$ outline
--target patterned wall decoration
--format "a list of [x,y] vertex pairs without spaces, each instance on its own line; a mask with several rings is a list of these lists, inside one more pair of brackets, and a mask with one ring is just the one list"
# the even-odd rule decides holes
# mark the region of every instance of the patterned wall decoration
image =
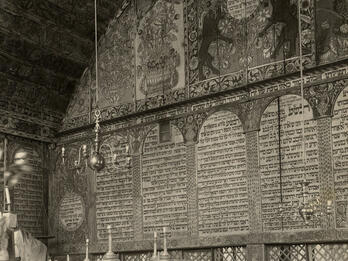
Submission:
[[[168,243],[170,249],[220,247],[228,245],[247,245],[246,256],[260,261],[265,244],[313,240],[330,241],[348,238],[348,231],[332,229],[331,222],[328,227],[322,222],[316,222],[305,227],[294,210],[284,207],[283,232],[279,209],[279,169],[282,170],[283,198],[285,203],[298,202],[302,189],[296,186],[302,181],[302,132],[301,97],[294,95],[299,93],[299,79],[295,77],[285,80],[271,81],[263,88],[251,88],[242,92],[230,92],[179,106],[137,115],[128,120],[102,125],[104,137],[102,149],[108,162],[107,173],[101,173],[107,182],[102,181],[97,174],[97,202],[87,201],[83,193],[95,185],[80,182],[77,194],[81,193],[83,200],[95,207],[86,206],[87,219],[74,233],[74,240],[53,229],[58,238],[55,250],[82,253],[84,249],[83,239],[86,233],[96,231],[91,244],[91,251],[100,253],[106,249],[104,226],[108,222],[117,227],[113,232],[118,241],[115,246],[121,251],[147,251],[152,248],[153,230],[160,231],[163,226],[168,226],[171,233]],[[331,159],[331,117],[332,107],[342,87],[346,85],[347,67],[340,66],[305,75],[305,116],[305,136],[308,178],[311,182],[310,189],[311,196],[320,196],[321,202],[325,201],[327,186],[322,186],[330,173]],[[134,161],[129,180],[124,183],[130,190],[107,200],[100,197],[104,187],[109,191],[119,192],[119,180],[127,178],[120,172],[114,171],[110,159],[110,147],[122,150],[124,145],[111,145],[117,140],[126,138],[113,136],[116,131],[120,135],[133,135]],[[85,131],[63,136],[61,140],[68,147],[72,146],[76,149],[71,159],[76,159],[77,148],[82,142],[91,141],[91,132]],[[180,146],[174,147],[166,138],[170,132],[162,126],[169,121],[178,128]],[[66,195],[62,183],[57,184],[59,170],[55,172],[51,187],[56,191],[53,195]],[[343,229],[345,208],[337,201],[337,219]],[[236,210],[245,215],[242,229],[235,223],[239,216],[228,216],[228,212],[232,213]],[[278,113],[280,117],[281,146],[281,169],[279,166],[278,147]],[[133,239],[120,238],[120,231],[126,231],[123,226],[133,229]],[[181,225],[172,221],[182,213],[185,227],[182,231],[174,230]],[[122,205],[121,195],[129,196],[132,200]],[[257,192],[259,179],[258,170],[262,175],[260,188],[261,192]],[[335,163],[340,149],[333,148]],[[336,180],[336,191],[345,184]],[[178,194],[170,193],[175,186],[180,190]],[[238,161],[233,160],[232,153],[238,154]],[[263,194],[249,197],[248,192],[255,193]],[[132,217],[134,223],[130,226],[128,217]],[[121,205],[125,213],[117,213]],[[280,95],[280,110],[276,103]],[[217,157],[226,162],[216,163]],[[91,231],[87,231],[86,223],[90,224]],[[226,153],[230,159],[221,159]],[[54,217],[54,204],[50,215]],[[193,185],[197,183],[198,193]],[[342,194],[336,194],[342,200]],[[239,120],[232,112],[238,114]],[[128,208],[133,211],[127,214]],[[181,172],[183,164],[186,168]],[[163,127],[153,127],[158,124]],[[326,221],[324,216],[320,221]],[[202,169],[209,164],[209,168]]]
[[[168,103],[178,101],[179,96],[183,96],[185,84],[185,60],[183,44],[184,42],[184,13],[183,15],[184,6],[183,1],[179,0],[170,1],[168,0],[159,0],[148,10],[139,10],[143,16],[137,23],[137,34],[135,43],[136,61],[136,98],[138,102],[137,109],[141,110],[159,106]],[[143,8],[147,8],[146,4]]]
[[[99,54],[99,85],[100,89],[99,98],[99,107],[105,109],[111,107],[116,108],[116,112],[113,117],[125,114],[133,111],[134,98],[135,94],[135,68],[134,41],[136,33],[135,30],[135,12],[133,6],[127,9],[120,18],[112,20],[105,34],[99,44],[101,48],[98,50]],[[92,84],[91,88],[92,88],[96,85]]]
[[[278,231],[311,228],[317,228],[321,225],[316,221],[312,222],[309,226],[304,227],[303,223],[291,204],[297,204],[302,197],[300,185],[304,177],[311,182],[309,186],[309,195],[319,196],[318,149],[317,123],[313,118],[313,112],[307,101],[304,101],[304,113],[302,121],[302,98],[295,95],[286,95],[276,99],[270,104],[262,115],[259,136],[260,169],[261,173],[262,205],[262,216],[264,231]],[[303,119],[305,123],[304,130],[306,160],[304,165],[303,158],[303,131],[302,133]],[[304,175],[304,167],[306,171],[306,175]]]
[[197,174],[198,200],[199,236],[221,235],[245,232],[249,231],[248,202],[248,195],[246,173],[246,150],[245,137],[241,122],[236,115],[228,111],[221,111],[213,114],[205,121],[200,131],[196,152],[197,158]]
[[341,0],[320,0],[316,2],[316,15],[317,19],[316,24],[316,32],[317,58],[318,62],[322,63],[326,63],[332,61],[342,58],[348,54],[348,25],[347,21],[348,15],[348,5],[347,1]]
[[348,163],[347,159],[348,155],[347,137],[348,137],[346,132],[348,116],[348,88],[346,87],[340,94],[337,99],[335,104],[334,111],[334,115],[332,119],[332,146],[333,164],[333,168],[335,179],[336,208],[336,228],[348,228],[348,177],[347,175]]
[[[63,163],[60,153],[56,155],[54,165],[54,175],[51,180],[52,184],[50,185],[49,214],[50,217],[49,222],[50,235],[55,235],[54,244],[58,245],[63,245],[72,242],[85,242],[86,237],[88,237],[89,230],[87,224],[89,206],[88,201],[88,179],[89,171],[86,165],[82,163],[81,168],[77,171],[74,165],[75,161],[79,159],[79,154],[82,143],[76,142],[65,146],[66,150],[65,153],[66,157]],[[64,220],[59,213],[66,198],[74,198],[76,199],[81,198],[84,205],[83,208],[86,212],[82,214],[83,220],[74,225],[74,229],[72,231],[68,231],[66,226],[63,224]],[[78,200],[71,200],[71,204],[77,204]]]
[[[187,5],[188,15],[187,25],[188,29],[188,37],[189,43],[188,50],[189,84],[193,84],[197,82],[224,74],[228,72],[241,70],[242,66],[238,63],[244,57],[246,40],[245,35],[245,14],[242,1],[220,1],[216,0],[210,1],[205,0],[203,1],[189,1]],[[257,1],[248,1],[251,5],[248,15],[252,13]],[[236,75],[235,81],[243,80],[241,75]]]
[[76,87],[73,95],[67,108],[66,115],[63,120],[63,128],[65,129],[70,127],[71,121],[75,122],[79,121],[81,122],[73,124],[73,126],[81,126],[88,123],[89,121],[88,115],[91,101],[90,98],[90,92],[89,88],[90,88],[92,81],[91,68],[86,68],[81,77],[80,82]]
[[[113,229],[113,239],[116,241],[128,241],[132,240],[134,235],[133,228],[133,179],[131,169],[125,168],[125,147],[127,143],[126,137],[115,135],[110,135],[109,137],[105,137],[101,145],[100,150],[104,157],[106,162],[106,168],[96,173],[97,198],[96,199],[97,219],[96,221],[97,225],[98,239],[107,239],[107,226],[111,225]],[[119,165],[115,164],[113,156],[114,154],[118,155],[118,159]]]
[[165,141],[161,141],[160,127],[158,126],[150,131],[145,139],[143,147],[143,152],[141,164],[142,168],[142,186],[143,208],[143,218],[144,238],[153,238],[153,231],[162,231],[162,227],[168,227],[172,237],[186,236],[188,229],[187,194],[186,150],[182,134],[176,127],[170,126],[168,137],[170,138]]
[[[98,65],[99,81],[98,106],[102,113],[102,119],[104,120],[117,117],[134,111],[135,79],[134,43],[135,33],[135,18],[133,5],[131,6],[119,17],[115,17],[109,24],[105,34],[101,38],[99,35],[98,50]],[[69,104],[64,122],[63,129],[71,128],[71,126],[82,126],[89,123],[89,114],[96,106],[95,60],[93,57],[91,64],[85,70],[81,77],[80,83],[76,87],[75,92]]]
[[[190,97],[193,97],[236,87],[249,82],[254,82],[299,70],[298,61],[299,49],[297,1],[287,0],[267,0],[263,1],[255,0],[240,1],[236,0],[228,0],[224,1],[217,0],[213,1],[188,1],[188,36],[189,42],[188,53]],[[312,56],[314,52],[314,9],[312,1],[301,5],[301,24],[303,53],[305,57],[305,65],[312,64]],[[207,82],[200,82],[207,79],[212,79]]]

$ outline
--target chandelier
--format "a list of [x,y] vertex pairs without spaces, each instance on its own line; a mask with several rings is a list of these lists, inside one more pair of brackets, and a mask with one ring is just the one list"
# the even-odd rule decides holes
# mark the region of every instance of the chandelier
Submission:
[[[101,112],[98,106],[99,96],[98,66],[98,46],[97,23],[97,4],[96,0],[95,0],[94,5],[95,37],[95,73],[96,77],[95,81],[96,85],[96,106],[94,114],[95,114],[95,123],[94,132],[95,136],[94,143],[91,147],[90,153],[87,152],[88,149],[86,144],[81,145],[78,150],[78,159],[73,162],[73,167],[77,172],[79,174],[84,166],[82,160],[83,158],[85,162],[92,170],[97,171],[97,172],[101,170],[105,167],[105,160],[100,150],[100,139],[99,141],[100,130]],[[131,156],[129,153],[129,147],[127,143],[126,148],[126,165],[129,169],[131,165]],[[120,166],[116,152],[112,156],[112,164],[115,166]],[[61,151],[62,163],[65,164],[66,155],[65,154],[65,148],[63,144]]]
[[303,221],[305,225],[309,225],[309,222],[316,218],[322,217],[326,213],[330,218],[333,213],[333,202],[330,198],[325,202],[322,201],[319,196],[315,197],[309,195],[309,187],[310,183],[306,177],[306,157],[305,134],[305,129],[304,106],[304,94],[303,71],[303,57],[302,46],[301,13],[301,0],[298,0],[298,20],[299,42],[299,49],[300,71],[301,102],[302,120],[302,138],[303,160],[303,179],[301,183],[301,199],[297,204],[298,212]]

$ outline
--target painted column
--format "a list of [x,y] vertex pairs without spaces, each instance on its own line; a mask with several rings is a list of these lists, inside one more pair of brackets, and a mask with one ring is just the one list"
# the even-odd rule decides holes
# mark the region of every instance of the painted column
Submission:
[[141,183],[141,159],[139,151],[135,154],[133,154],[132,159],[133,165],[132,163],[133,181],[133,218],[134,223],[133,227],[134,231],[134,240],[138,241],[143,239],[143,230],[142,209],[142,199],[141,190],[142,192]]
[[317,119],[318,137],[318,149],[319,153],[318,157],[319,163],[320,189],[320,196],[323,207],[323,211],[324,215],[323,219],[322,228],[330,229],[335,227],[335,221],[334,214],[330,215],[327,214],[326,208],[328,200],[334,200],[335,193],[334,186],[334,176],[332,166],[332,157],[331,134],[331,116],[325,116]]
[[186,152],[187,158],[186,162],[187,172],[187,189],[188,209],[188,213],[189,225],[188,223],[189,236],[194,237],[198,237],[198,196],[196,174],[196,142],[192,141],[186,141]]

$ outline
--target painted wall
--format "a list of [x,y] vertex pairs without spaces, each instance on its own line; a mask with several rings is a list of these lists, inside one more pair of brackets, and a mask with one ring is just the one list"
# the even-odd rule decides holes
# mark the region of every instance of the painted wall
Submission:
[[[139,260],[149,258],[152,247],[152,232],[157,231],[160,236],[158,243],[162,244],[161,227],[168,226],[169,248],[183,258],[190,260],[212,260],[213,256],[224,260],[243,251],[241,260],[271,260],[285,252],[275,244],[292,243],[295,250],[321,254],[328,245],[316,245],[312,242],[348,241],[347,218],[347,187],[345,183],[345,129],[348,67],[346,63],[314,66],[343,58],[345,52],[332,53],[329,60],[325,60],[314,40],[323,24],[318,24],[314,31],[314,14],[329,23],[320,12],[338,13],[336,4],[328,5],[320,1],[303,6],[301,14],[305,65],[313,68],[303,73],[304,99],[302,101],[298,74],[288,74],[298,70],[298,39],[296,6],[290,1],[245,1],[247,9],[238,1],[160,1],[140,1],[130,6],[121,16],[114,32],[124,32],[130,48],[118,56],[115,49],[103,47],[112,31],[108,31],[101,41],[101,53],[110,52],[110,56],[123,60],[122,55],[131,54],[122,70],[128,70],[127,78],[130,85],[124,85],[117,81],[111,86],[101,85],[101,91],[113,90],[116,95],[126,95],[115,103],[107,102],[112,96],[110,91],[100,98],[103,119],[114,119],[102,125],[102,141],[101,150],[106,160],[106,168],[97,174],[84,166],[78,170],[72,166],[82,144],[92,145],[93,133],[89,128],[62,135],[56,151],[52,155],[55,174],[50,183],[50,215],[56,239],[50,242],[51,251],[59,255],[66,253],[83,254],[85,237],[91,238],[90,250],[95,254],[106,251],[106,225],[113,225],[114,248],[125,253],[124,260]],[[87,84],[82,84],[74,99],[78,107],[71,106],[63,130],[93,122],[85,103],[94,108],[93,74],[87,69]],[[317,198],[322,211],[327,200],[333,200],[333,213],[329,214],[325,211],[306,226],[298,214],[302,193],[300,185],[304,177],[310,181],[309,196]],[[56,215],[68,207],[60,202],[72,193],[81,199],[72,201],[83,210],[74,214],[73,230],[67,230],[61,222],[68,217]],[[131,147],[132,169],[121,168],[112,162],[113,153],[124,155],[126,143]],[[339,40],[337,30],[320,32],[329,38]],[[164,138],[160,127],[167,121],[171,126],[165,133],[170,139]],[[68,161],[62,164],[60,149],[64,143]],[[115,65],[109,69],[115,75],[126,75]],[[151,111],[149,109],[183,101],[187,102]],[[118,120],[114,117],[135,112],[143,112]],[[282,10],[283,17],[278,17],[276,10]],[[199,249],[191,254],[189,248]],[[109,77],[102,82],[115,80]],[[339,244],[338,249],[347,247]],[[213,248],[206,252],[205,247]]]
[[[299,25],[296,1],[258,0],[241,1],[237,0],[213,0],[195,1],[179,0],[173,1],[159,0],[157,1],[129,1],[126,10],[111,22],[105,34],[99,40],[99,74],[100,84],[98,106],[102,111],[103,119],[110,119],[167,105],[214,93],[239,87],[299,71]],[[345,17],[344,10],[348,8],[345,1],[308,1],[301,3],[301,42],[305,69],[339,60],[346,56]],[[95,78],[95,69],[92,62],[83,75],[68,109],[62,129],[67,130],[93,122],[93,111],[96,107]]]
[[[185,106],[167,109],[132,118],[127,121],[109,124],[102,127],[101,151],[106,159],[106,169],[94,174],[82,161],[81,169],[74,168],[73,163],[78,157],[81,144],[92,145],[93,135],[89,130],[63,136],[60,141],[66,148],[66,163],[62,163],[59,145],[53,154],[55,170],[50,183],[50,226],[56,238],[50,242],[51,252],[56,253],[83,253],[85,237],[91,238],[90,250],[95,254],[106,251],[106,227],[109,223],[113,228],[114,247],[127,255],[134,251],[151,251],[154,230],[161,236],[158,242],[161,246],[162,227],[168,227],[169,245],[171,249],[210,247],[234,246],[242,247],[246,258],[262,258],[264,251],[271,255],[271,249],[263,244],[324,241],[348,240],[347,211],[347,187],[345,181],[345,149],[348,145],[345,138],[345,123],[348,96],[347,67],[304,75],[311,83],[304,86],[304,114],[302,115],[302,101],[298,78],[251,89],[247,97],[233,92],[228,96],[216,96],[212,99],[203,99]],[[298,208],[302,198],[301,183],[305,177],[309,182],[309,196],[319,201],[318,207],[323,209],[322,215],[316,217],[306,225],[298,214]],[[119,154],[123,164],[126,144],[131,147],[132,165],[130,169],[113,164],[113,153]],[[325,207],[326,200],[333,200],[333,212],[328,214]],[[72,217],[64,214],[72,204],[76,207]],[[170,129],[163,132],[160,127],[167,120],[170,124]],[[66,220],[73,220],[69,229],[65,224]]]

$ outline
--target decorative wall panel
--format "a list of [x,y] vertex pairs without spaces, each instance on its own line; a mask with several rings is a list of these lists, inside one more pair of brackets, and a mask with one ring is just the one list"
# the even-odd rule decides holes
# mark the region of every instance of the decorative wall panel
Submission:
[[[134,40],[136,32],[135,29],[135,12],[133,6],[126,10],[119,19],[114,19],[108,26],[107,32],[103,37],[100,43],[99,56],[99,65],[98,65],[100,81],[99,106],[101,108],[115,108],[112,115],[105,115],[104,119],[107,118],[119,116],[133,111],[134,107],[135,85],[135,69]],[[92,95],[95,96],[93,88],[94,89],[95,84],[89,87],[92,88]],[[93,72],[93,78],[95,77]]]
[[159,127],[153,128],[148,134],[144,141],[142,161],[142,185],[143,207],[143,225],[145,238],[153,238],[153,231],[161,231],[163,227],[168,227],[172,236],[183,236],[187,234],[188,228],[187,191],[186,151],[186,147],[183,141],[183,136],[175,126],[170,126],[170,139],[166,142],[160,141],[160,136]]
[[[299,70],[298,61],[299,50],[298,46],[299,36],[298,10],[296,1],[286,0],[263,1],[253,0],[240,1],[236,0],[216,1],[188,1],[188,39],[189,43],[188,54],[190,98],[237,87],[249,82],[254,82],[274,77]],[[313,65],[314,45],[314,3],[311,1],[301,6],[301,16],[302,46],[305,66]]]
[[137,23],[137,35],[135,44],[136,60],[136,98],[138,102],[137,108],[141,110],[160,106],[167,103],[172,103],[178,100],[184,93],[185,81],[185,60],[183,44],[184,42],[184,1],[179,1],[159,0],[147,10],[142,10],[143,17],[140,18]]
[[[301,183],[304,178],[311,182],[309,186],[309,194],[318,196],[319,192],[318,155],[318,143],[316,122],[313,118],[313,113],[311,108],[307,102],[304,103],[304,113],[302,121],[301,97],[294,95],[287,95],[276,99],[268,106],[261,118],[261,126],[259,134],[260,160],[262,199],[262,216],[265,231],[304,229],[303,222],[296,215],[297,211],[290,204],[297,204],[302,197]],[[313,222],[306,228],[317,228],[320,224]],[[305,137],[305,163],[303,153],[303,137]],[[302,131],[303,121],[305,122],[304,131],[304,136]]]
[[221,235],[234,233],[247,232],[249,228],[248,205],[248,196],[246,172],[246,150],[245,137],[241,122],[236,115],[228,111],[221,111],[213,114],[204,122],[199,135],[199,141],[197,145],[197,171],[199,234],[201,236]]
[[[125,166],[125,148],[127,140],[124,137],[113,135],[106,138],[101,145],[100,149],[105,159],[106,167],[102,170],[96,173],[97,199],[96,198],[97,220],[97,230],[99,239],[107,239],[108,234],[107,229],[108,224],[112,226],[112,233],[114,241],[128,241],[132,240],[134,235],[133,226],[133,184],[132,171]],[[113,162],[113,157],[114,154],[118,155],[119,159],[118,158],[119,165]]]
[[[65,158],[63,163],[61,155],[57,153],[53,158],[54,174],[51,180],[50,188],[49,209],[49,233],[54,234],[55,235],[54,244],[59,245],[69,244],[72,242],[85,242],[85,240],[89,235],[89,229],[93,229],[88,227],[88,213],[90,205],[88,199],[89,194],[88,179],[89,175],[92,175],[84,162],[81,162],[81,168],[77,170],[74,166],[75,161],[79,159],[79,155],[82,144],[79,141],[65,146]],[[71,207],[71,204],[76,204],[76,208],[80,208],[72,218],[68,227],[66,225],[66,216],[64,213],[67,208]],[[68,200],[70,204],[66,204]]]
[[335,179],[336,208],[336,228],[348,228],[348,176],[347,172],[348,168],[348,143],[347,138],[348,138],[346,130],[348,126],[348,88],[345,88],[339,95],[335,104],[334,111],[334,115],[332,119],[332,146],[333,164],[333,168]]
[[348,52],[348,42],[347,38],[348,34],[348,25],[347,21],[348,15],[347,11],[348,9],[348,2],[341,0],[320,0],[316,2],[316,32],[317,60],[321,63],[325,63],[339,59],[347,56]]

